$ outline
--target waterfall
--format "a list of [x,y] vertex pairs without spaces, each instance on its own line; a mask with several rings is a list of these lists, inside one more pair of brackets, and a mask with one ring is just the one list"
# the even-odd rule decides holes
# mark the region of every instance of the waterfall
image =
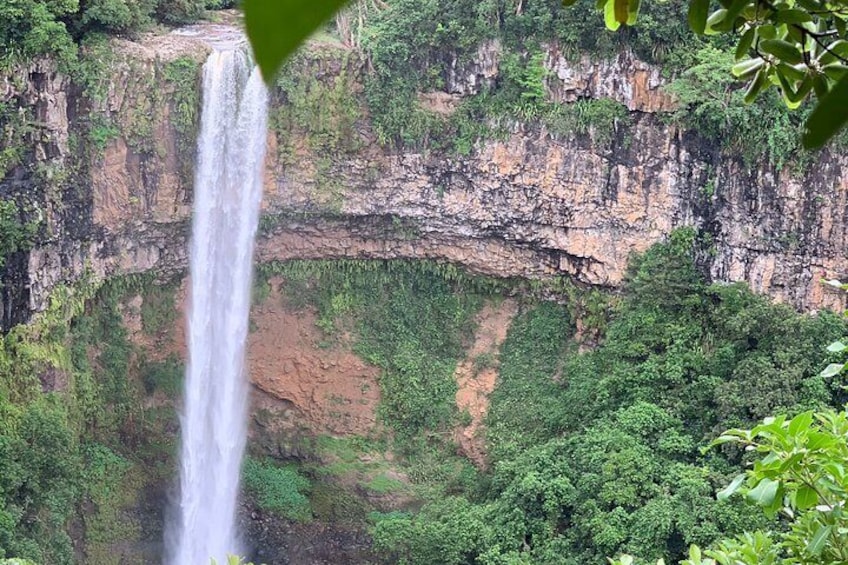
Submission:
[[213,557],[220,565],[226,563],[226,554],[242,552],[236,525],[236,510],[241,460],[246,442],[248,387],[244,373],[244,355],[250,303],[253,249],[262,190],[262,176],[266,141],[267,91],[246,50],[232,44],[229,49],[215,49],[203,67],[203,102],[196,174],[190,268],[190,308],[188,328],[189,359],[186,374],[184,407],[181,422],[180,498],[169,546],[169,561],[174,565],[208,565]]

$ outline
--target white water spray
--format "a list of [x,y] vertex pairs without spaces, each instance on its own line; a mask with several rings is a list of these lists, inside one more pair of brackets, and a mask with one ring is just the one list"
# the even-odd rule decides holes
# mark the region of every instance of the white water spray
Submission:
[[184,413],[181,418],[180,499],[169,557],[171,565],[209,565],[212,557],[220,564],[226,563],[226,555],[242,551],[235,520],[241,460],[246,440],[248,389],[244,372],[244,351],[248,328],[253,250],[262,190],[262,175],[266,141],[267,93],[259,73],[244,50],[232,47],[227,50],[215,50],[203,66],[203,103],[195,184],[193,231],[190,262],[191,288],[188,332],[189,358],[186,376]]

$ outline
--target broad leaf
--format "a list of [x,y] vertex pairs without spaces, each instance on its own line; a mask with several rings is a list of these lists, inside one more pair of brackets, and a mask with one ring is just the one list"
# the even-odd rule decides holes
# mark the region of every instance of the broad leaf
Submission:
[[827,347],[827,351],[833,353],[840,353],[845,350],[847,346],[841,341],[837,341],[832,343]]
[[743,98],[744,102],[747,104],[753,103],[756,98],[764,89],[768,85],[767,78],[766,68],[761,68],[756,74],[746,91]]
[[799,434],[799,433],[808,429],[813,421],[813,413],[810,411],[796,415],[790,422],[788,428],[789,434],[794,436]]
[[614,12],[615,19],[619,24],[623,24],[627,23],[629,16],[629,0],[613,0]]
[[844,75],[832,89],[820,101],[809,117],[805,125],[806,130],[803,137],[803,145],[809,149],[821,147],[839,131],[848,121],[848,79],[848,75]]
[[247,34],[250,40],[257,63],[266,82],[270,82],[285,60],[290,55],[320,26],[345,4],[347,0],[244,0],[243,6]]
[[708,15],[710,0],[692,0],[689,6],[688,15],[688,20],[690,28],[697,34],[704,34],[706,26]]
[[779,483],[770,479],[764,478],[758,484],[755,488],[748,492],[747,497],[751,502],[763,507],[768,507],[773,503],[779,487]]
[[745,32],[740,39],[735,51],[735,59],[740,60],[745,57],[751,48],[756,35],[756,28],[752,27]]
[[808,22],[812,21],[814,19],[808,11],[799,9],[787,9],[785,10],[781,10],[775,15],[774,20],[779,23],[794,24]]
[[620,22],[616,20],[615,4],[615,0],[608,0],[604,7],[604,18],[605,24],[608,29],[612,31],[616,31],[620,26]]
[[827,526],[822,526],[817,530],[806,549],[807,553],[813,556],[820,555],[824,549],[830,536],[833,526],[829,525]]
[[831,363],[818,375],[824,378],[829,378],[839,374],[842,370],[845,365],[837,363]]
[[751,76],[761,68],[762,68],[765,62],[762,58],[755,58],[742,61],[734,65],[731,69],[731,73],[738,78],[747,78]]
[[800,510],[806,510],[817,505],[819,501],[818,495],[813,488],[807,485],[803,485],[796,491],[795,500],[796,507]]
[[767,39],[759,42],[759,49],[766,53],[773,55],[782,61],[793,65],[803,62],[803,57],[800,51],[795,44],[781,39]]

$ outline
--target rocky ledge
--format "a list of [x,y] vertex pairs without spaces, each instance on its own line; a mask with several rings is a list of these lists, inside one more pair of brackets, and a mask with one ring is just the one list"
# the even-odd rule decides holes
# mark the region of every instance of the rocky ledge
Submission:
[[[364,66],[355,52],[340,44],[313,45],[315,77],[326,83],[344,75],[352,94],[362,105],[347,150],[328,155],[315,150],[299,132],[269,131],[265,203],[258,255],[260,261],[293,258],[426,258],[453,262],[491,276],[545,278],[566,275],[584,284],[615,287],[622,281],[628,258],[682,226],[695,226],[704,236],[703,268],[717,281],[740,281],[802,309],[842,308],[844,298],[818,281],[848,272],[847,165],[845,157],[824,152],[803,175],[765,163],[753,168],[660,118],[674,103],[658,70],[625,53],[609,60],[568,60],[549,45],[547,87],[552,99],[564,103],[605,96],[625,105],[629,118],[603,141],[592,132],[557,137],[538,124],[514,124],[504,138],[479,141],[467,157],[441,151],[386,149],[376,142],[360,92]],[[44,222],[36,246],[7,263],[5,309],[32,312],[44,309],[55,285],[127,273],[183,271],[186,267],[192,190],[193,135],[200,103],[200,65],[208,51],[208,40],[222,29],[211,25],[132,41],[116,40],[102,99],[94,101],[46,62],[20,71],[17,81],[6,80],[1,99],[29,106],[40,119],[36,150],[0,182],[0,194],[20,200],[27,193]],[[443,115],[498,75],[499,45],[481,45],[476,62],[454,66],[442,92],[421,93],[421,104]],[[71,180],[52,184],[37,176],[48,166],[75,170]],[[70,142],[84,131],[101,135],[82,153]],[[286,99],[276,95],[272,113],[285,110]],[[105,136],[91,124],[108,123]]]

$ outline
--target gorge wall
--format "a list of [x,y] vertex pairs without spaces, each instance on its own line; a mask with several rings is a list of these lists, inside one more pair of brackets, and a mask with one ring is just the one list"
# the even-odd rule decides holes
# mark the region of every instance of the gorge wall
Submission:
[[[454,262],[487,276],[548,279],[566,275],[583,284],[615,287],[621,282],[629,256],[650,246],[678,226],[694,226],[701,232],[703,266],[716,281],[740,281],[802,309],[843,307],[842,297],[818,281],[848,273],[847,161],[840,155],[823,151],[803,174],[763,162],[753,167],[663,118],[674,104],[659,70],[626,53],[601,61],[567,58],[550,44],[545,53],[547,96],[565,105],[592,98],[610,98],[627,107],[626,116],[609,131],[555,135],[536,122],[509,123],[503,136],[479,140],[467,154],[438,149],[403,149],[378,143],[360,88],[367,64],[352,49],[333,42],[315,42],[306,56],[310,80],[327,88],[343,88],[356,105],[355,116],[330,153],[327,144],[315,143],[307,126],[291,128],[290,100],[275,89],[275,127],[270,131],[264,209],[258,252],[260,262],[298,258],[424,258]],[[27,153],[8,167],[0,186],[0,196],[16,200],[24,220],[39,225],[33,246],[9,256],[4,271],[4,323],[6,327],[46,308],[52,289],[84,279],[150,271],[166,275],[186,270],[191,202],[191,167],[199,109],[199,70],[207,52],[201,36],[228,31],[210,23],[195,30],[145,37],[137,41],[113,40],[112,52],[91,96],[44,60],[6,78],[0,89],[0,101],[26,109],[29,125],[21,138]],[[434,115],[450,116],[462,99],[499,79],[499,44],[483,44],[473,62],[453,64],[441,91],[420,93],[419,104]]]

